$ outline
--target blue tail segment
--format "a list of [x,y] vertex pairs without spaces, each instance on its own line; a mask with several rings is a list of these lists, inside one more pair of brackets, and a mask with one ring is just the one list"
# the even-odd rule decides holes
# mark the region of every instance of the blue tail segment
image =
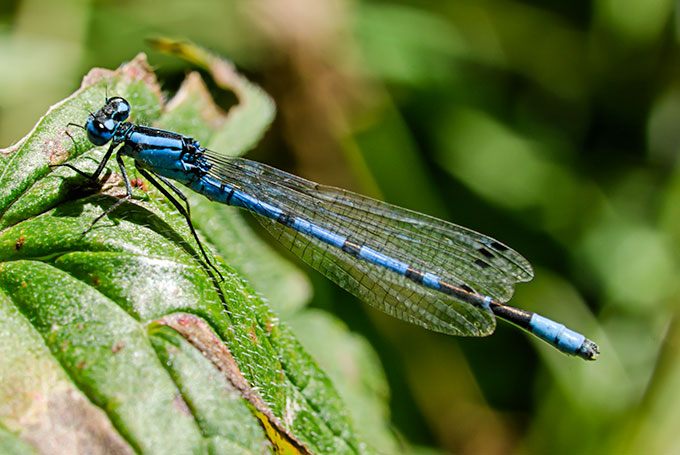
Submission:
[[492,238],[457,225],[344,190],[315,183],[254,161],[228,157],[202,147],[193,139],[174,132],[139,126],[126,121],[131,110],[130,104],[122,97],[108,98],[103,107],[89,117],[84,127],[91,142],[96,145],[111,144],[94,174],[89,177],[97,180],[114,151],[129,194],[100,216],[95,222],[133,195],[121,156],[132,156],[139,171],[170,200],[186,219],[206,263],[216,273],[221,276],[205,251],[191,222],[186,198],[170,180],[177,181],[214,201],[242,208],[254,214],[263,226],[295,254],[345,289],[386,313],[434,331],[461,336],[486,336],[494,331],[496,318],[501,318],[524,329],[566,353],[590,360],[595,359],[599,353],[597,345],[583,336],[547,318],[504,304],[512,297],[515,283],[532,280],[533,271],[528,261],[515,251]]
[[529,323],[531,333],[553,345],[561,351],[572,355],[576,355],[588,359],[595,359],[599,353],[598,346],[581,334],[569,329],[564,325],[551,320],[537,314],[533,314]]

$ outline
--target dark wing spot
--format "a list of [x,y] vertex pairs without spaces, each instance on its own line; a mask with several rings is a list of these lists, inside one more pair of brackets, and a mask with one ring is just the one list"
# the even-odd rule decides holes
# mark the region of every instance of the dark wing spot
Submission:
[[489,258],[489,259],[494,257],[493,253],[492,253],[488,250],[485,248],[481,248],[477,251],[487,258]]
[[478,259],[474,261],[475,265],[476,265],[482,268],[486,268],[490,267],[490,264],[480,259]]
[[499,251],[507,251],[508,249],[506,246],[498,242],[494,241],[495,242],[491,242],[490,246],[496,250]]

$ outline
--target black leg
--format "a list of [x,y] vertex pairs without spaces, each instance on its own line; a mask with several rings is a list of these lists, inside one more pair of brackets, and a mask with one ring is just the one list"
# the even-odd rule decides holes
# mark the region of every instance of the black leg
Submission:
[[[66,167],[71,169],[75,171],[79,174],[91,180],[97,180],[104,169],[112,154],[115,149],[120,143],[112,142],[104,157],[103,157],[94,173],[90,175],[70,164],[61,164],[49,165],[50,168],[61,167]],[[120,160],[119,165],[120,167]]]
[[[151,173],[138,166],[137,169],[143,177],[144,177],[158,189],[175,207],[184,217],[197,244],[206,262],[217,274],[221,280],[224,280],[223,276],[213,263],[210,260],[197,234],[190,217],[190,207],[187,198],[181,191],[165,178],[155,174],[152,177]],[[172,190],[185,204],[184,206],[155,179],[157,178],[160,180]]]
[[[120,171],[126,187],[126,194],[123,198],[119,199],[111,206],[107,209],[101,214],[92,222],[90,226],[85,232],[86,233],[90,231],[94,226],[100,220],[132,197],[132,188],[126,170],[122,157],[120,150],[116,155],[116,160],[118,164]],[[107,153],[105,160],[108,160],[112,146]],[[101,164],[100,166],[95,174],[100,171],[99,168],[104,168]]]

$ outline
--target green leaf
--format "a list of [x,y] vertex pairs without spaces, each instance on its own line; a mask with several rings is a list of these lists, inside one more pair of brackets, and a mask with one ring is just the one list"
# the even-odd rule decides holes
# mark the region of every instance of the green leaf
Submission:
[[[124,193],[117,171],[110,163],[99,187],[66,167],[50,169],[49,164],[68,162],[87,172],[93,170],[106,148],[93,148],[77,128],[69,128],[73,140],[63,130],[69,121],[80,121],[103,104],[106,93],[125,97],[132,103],[135,123],[178,122],[182,131],[206,131],[209,143],[232,129],[227,121],[203,125],[180,125],[181,119],[205,117],[178,114],[198,105],[191,96],[173,102],[169,111],[163,104],[158,85],[143,55],[116,71],[92,70],[77,93],[52,108],[22,142],[0,153],[0,334],[0,425],[40,450],[41,441],[55,441],[87,420],[88,434],[74,438],[75,451],[82,451],[86,444],[117,448],[118,453],[281,453],[367,453],[370,449],[357,437],[344,405],[328,379],[287,328],[234,269],[221,260],[216,261],[225,278],[220,282],[204,263],[181,215],[157,192],[135,177],[133,162],[125,161],[135,182],[134,199],[108,215],[88,231],[91,222]],[[256,261],[272,253],[236,223],[223,223],[235,214],[198,204],[196,223],[230,263],[235,256],[234,266],[244,268],[245,258],[222,246],[236,241],[255,246]],[[295,299],[305,300],[307,283],[295,269],[279,260],[280,272],[270,274],[272,297],[277,283],[302,283]],[[259,136],[248,130],[240,144],[245,148]],[[59,422],[65,433],[54,434],[52,423]],[[248,271],[254,277],[266,269]],[[217,216],[220,227],[209,224]],[[219,228],[233,232],[222,235]]]
[[29,445],[25,443],[15,435],[4,428],[0,427],[0,453],[7,455],[32,455],[36,454],[35,450]]

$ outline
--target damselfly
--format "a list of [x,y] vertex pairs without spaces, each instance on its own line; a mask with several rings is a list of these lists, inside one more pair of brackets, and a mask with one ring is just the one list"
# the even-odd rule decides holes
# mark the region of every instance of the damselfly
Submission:
[[90,141],[97,146],[112,142],[94,173],[90,176],[68,164],[63,164],[92,179],[98,179],[114,151],[127,193],[97,218],[93,224],[132,197],[132,190],[122,156],[132,156],[139,173],[160,190],[185,218],[207,264],[220,274],[203,247],[192,224],[187,199],[169,179],[177,181],[212,200],[245,209],[254,214],[264,227],[296,255],[346,290],[388,314],[434,331],[461,336],[487,336],[495,330],[495,316],[511,322],[541,338],[565,353],[592,360],[600,353],[597,345],[580,334],[540,315],[504,304],[512,295],[515,283],[533,278],[532,265],[518,253],[494,239],[457,225],[344,190],[314,183],[263,164],[245,159],[228,157],[202,147],[197,140],[173,132],[136,125],[127,121],[131,110],[129,102],[120,97],[107,98],[104,107],[89,116],[84,127]]

